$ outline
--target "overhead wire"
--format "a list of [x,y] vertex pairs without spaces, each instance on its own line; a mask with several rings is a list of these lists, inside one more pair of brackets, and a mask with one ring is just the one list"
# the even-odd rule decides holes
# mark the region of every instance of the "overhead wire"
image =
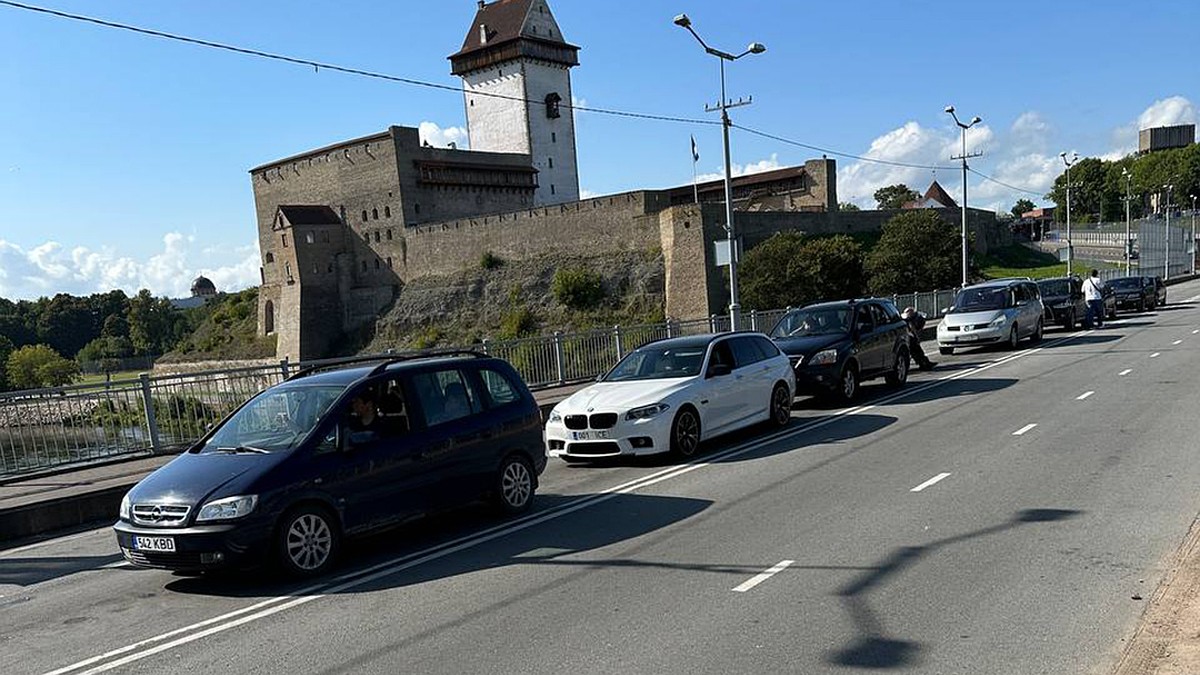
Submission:
[[786,144],[841,157],[849,158],[861,161],[899,167],[938,170],[950,170],[958,167],[914,163],[883,159],[843,152],[797,141],[737,124],[731,124],[732,127],[737,128],[748,133]]
[[967,171],[984,179],[997,184],[1015,191],[1035,196],[1039,198],[1045,198],[1044,193],[1015,186],[982,173],[972,168],[968,167]]

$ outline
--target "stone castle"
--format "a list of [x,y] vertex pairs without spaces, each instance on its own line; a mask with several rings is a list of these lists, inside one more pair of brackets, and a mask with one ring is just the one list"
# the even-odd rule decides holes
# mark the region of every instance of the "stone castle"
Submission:
[[[724,195],[721,181],[664,190],[642,190],[580,201],[570,77],[579,49],[566,41],[545,0],[498,0],[480,4],[461,49],[449,57],[452,73],[462,78],[470,150],[423,145],[415,128],[392,126],[382,133],[333,144],[251,169],[262,258],[259,333],[277,335],[277,356],[302,361],[325,356],[345,333],[375,321],[411,279],[477,267],[484,251],[510,260],[559,255],[579,257],[617,251],[662,250],[665,315],[687,319],[723,311],[729,300],[722,270],[715,264],[713,241],[724,238]],[[733,179],[737,231],[747,249],[778,231],[797,229],[812,233],[875,231],[891,212],[837,213],[836,163],[824,158],[793,167]]]

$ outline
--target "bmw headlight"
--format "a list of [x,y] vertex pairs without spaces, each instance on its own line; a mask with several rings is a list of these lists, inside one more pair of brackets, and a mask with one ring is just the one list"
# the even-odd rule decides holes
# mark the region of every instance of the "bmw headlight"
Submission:
[[652,418],[670,409],[669,404],[663,403],[656,404],[632,409],[626,413],[625,419],[629,421]]
[[562,423],[562,416],[560,412],[556,408],[551,411],[549,415],[548,422],[551,423]]
[[123,520],[131,520],[131,501],[128,493],[126,493],[121,501],[119,509],[119,518]]
[[813,366],[826,365],[836,363],[838,359],[838,353],[836,349],[828,349],[817,352],[808,361],[808,365]]
[[196,522],[202,522],[234,519],[244,517],[253,511],[257,503],[257,495],[247,495],[225,498],[209,502],[203,505],[197,517]]

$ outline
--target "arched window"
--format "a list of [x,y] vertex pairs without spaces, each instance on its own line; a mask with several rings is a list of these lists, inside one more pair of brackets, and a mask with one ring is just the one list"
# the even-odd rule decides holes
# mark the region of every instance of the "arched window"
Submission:
[[273,333],[275,329],[274,324],[275,320],[274,313],[274,306],[272,301],[268,300],[265,304],[264,309],[264,334],[269,335]]
[[385,218],[391,218],[391,215],[390,206],[385,205]]
[[273,253],[269,252],[268,251],[265,255],[265,262],[269,264],[274,262],[274,258]]
[[368,218],[368,214],[366,210],[363,210],[361,216],[362,216],[362,220],[363,222],[367,222]]
[[547,118],[558,118],[561,116],[560,107],[561,97],[557,92],[552,92],[547,94],[544,100],[545,104]]
[[377,208],[373,208],[372,211],[372,216],[373,220],[378,220],[379,216]]

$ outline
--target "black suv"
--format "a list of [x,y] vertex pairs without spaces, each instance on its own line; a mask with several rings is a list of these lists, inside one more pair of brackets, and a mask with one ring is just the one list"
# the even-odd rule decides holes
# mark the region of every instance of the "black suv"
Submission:
[[[1069,331],[1073,329],[1077,322],[1083,321],[1086,316],[1087,306],[1082,289],[1082,280],[1077,276],[1040,279],[1037,282],[1045,310],[1045,321],[1059,324]],[[1116,294],[1110,285],[1105,284],[1102,288],[1104,318],[1110,319],[1116,318],[1117,312]]]
[[1139,312],[1154,308],[1157,302],[1157,295],[1154,281],[1151,277],[1139,276],[1127,276],[1113,279],[1107,282],[1106,286],[1112,288],[1115,293],[1117,307],[1134,309]]
[[194,571],[250,564],[272,559],[293,576],[317,575],[329,569],[338,556],[343,538],[397,525],[430,512],[488,497],[508,514],[528,509],[546,462],[539,409],[527,386],[507,362],[468,351],[429,356],[398,357],[367,365],[336,366],[306,370],[252,397],[182,454],[141,481],[123,499],[114,533],[126,559],[138,566]]
[[873,298],[820,303],[789,311],[777,323],[769,335],[791,360],[795,371],[797,392],[835,397],[846,403],[856,398],[860,382],[882,376],[891,384],[899,386],[907,380],[909,365],[906,324],[891,300]]

